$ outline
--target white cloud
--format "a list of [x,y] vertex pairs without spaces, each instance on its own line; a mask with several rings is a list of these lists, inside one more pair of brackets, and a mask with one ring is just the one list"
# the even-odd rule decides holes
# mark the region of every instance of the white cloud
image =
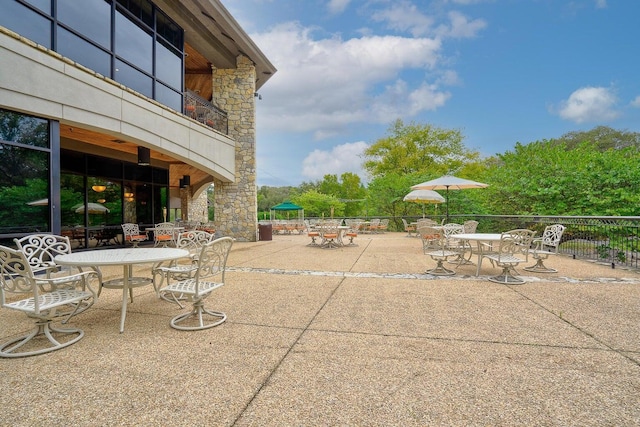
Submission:
[[466,16],[459,12],[455,11],[450,11],[448,15],[450,21],[450,25],[444,25],[438,28],[437,32],[441,37],[464,38],[473,38],[483,29],[487,26],[486,22],[481,19],[469,20]]
[[[312,30],[295,23],[287,23],[274,28],[266,33],[251,36],[279,70],[260,93],[264,96],[259,109],[260,121],[265,129],[301,132],[311,131],[316,132],[316,137],[332,133],[350,124],[360,122],[377,122],[388,123],[390,119],[405,115],[412,115],[441,106],[449,96],[439,87],[452,79],[452,75],[439,72],[441,43],[438,39],[424,38],[408,38],[396,36],[368,36],[344,40],[339,37],[314,40]],[[421,78],[401,90],[391,91],[378,88],[395,84],[401,74],[417,70],[422,72]],[[434,76],[443,75],[443,80],[424,82],[424,71],[431,71]],[[419,101],[400,98],[416,91],[426,98]],[[390,113],[391,117],[373,113],[384,109]],[[395,97],[396,101],[391,108],[386,104]]]
[[600,8],[599,9],[603,8],[607,8],[607,0],[596,0],[596,8]]
[[327,5],[327,7],[329,10],[331,14],[339,14],[343,12],[348,6],[350,2],[350,0],[330,0]]
[[385,22],[389,28],[399,31],[408,31],[414,36],[418,37],[428,34],[431,30],[431,28],[434,23],[434,19],[421,13],[416,6],[406,1],[394,4],[390,8],[378,11],[372,14],[372,20],[379,22]]
[[630,105],[634,107],[640,108],[640,95],[638,96],[636,96],[636,98],[630,102]]
[[339,176],[346,172],[350,172],[359,175],[361,178],[365,176],[362,166],[363,159],[362,155],[364,151],[368,146],[364,141],[347,143],[333,147],[330,152],[316,149],[307,155],[302,164],[302,176],[313,181],[322,179],[326,174],[333,174]]
[[434,28],[435,18],[422,13],[415,4],[405,1],[393,4],[390,8],[378,11],[372,14],[373,21],[384,22],[392,30],[411,33],[414,37],[431,36],[459,38],[468,38],[475,37],[480,30],[484,29],[487,25],[485,21],[481,19],[471,20],[461,13],[456,11],[450,11],[447,15],[449,22]]
[[584,87],[574,91],[566,101],[561,102],[558,113],[563,119],[570,120],[577,123],[607,121],[614,119],[618,116],[618,112],[615,110],[617,99],[610,89],[602,87]]

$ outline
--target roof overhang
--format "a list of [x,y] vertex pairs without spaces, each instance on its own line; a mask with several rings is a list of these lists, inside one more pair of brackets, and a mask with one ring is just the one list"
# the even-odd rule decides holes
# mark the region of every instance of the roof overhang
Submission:
[[185,41],[206,58],[215,68],[236,68],[236,57],[243,55],[250,59],[256,67],[256,90],[263,86],[266,82],[277,70],[253,41],[244,31],[219,0],[154,0],[155,4],[185,30]]

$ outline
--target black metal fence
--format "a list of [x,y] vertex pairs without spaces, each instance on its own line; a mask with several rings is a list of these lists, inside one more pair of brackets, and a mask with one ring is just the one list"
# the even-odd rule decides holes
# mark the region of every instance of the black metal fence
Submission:
[[[479,222],[477,232],[499,232],[519,228],[525,228],[537,231],[535,236],[541,236],[546,226],[553,224],[561,224],[566,227],[559,247],[559,253],[571,255],[575,258],[596,260],[609,263],[614,267],[617,265],[640,269],[640,217],[538,216],[464,215],[449,215],[449,222],[462,223],[467,220],[475,220]],[[400,218],[391,218],[390,230],[403,231],[403,225]],[[438,222],[444,220],[443,216],[428,216]],[[404,217],[408,221],[415,221],[419,217]]]

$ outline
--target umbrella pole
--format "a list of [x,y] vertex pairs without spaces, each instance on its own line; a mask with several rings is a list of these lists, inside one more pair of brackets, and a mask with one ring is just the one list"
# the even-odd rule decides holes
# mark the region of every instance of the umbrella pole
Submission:
[[449,223],[449,197],[448,193],[449,189],[449,186],[446,186],[446,223]]

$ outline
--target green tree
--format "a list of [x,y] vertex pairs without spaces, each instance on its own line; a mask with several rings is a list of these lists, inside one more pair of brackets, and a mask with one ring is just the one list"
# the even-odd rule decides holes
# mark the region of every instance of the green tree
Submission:
[[633,146],[640,147],[640,133],[636,132],[624,131],[617,130],[604,126],[599,126],[587,131],[578,131],[568,132],[556,140],[556,143],[566,143],[567,149],[573,149],[581,143],[586,142],[592,143],[597,147],[598,151],[605,151],[611,149],[620,149]]
[[599,142],[587,141],[572,145],[560,140],[543,140],[524,145],[517,143],[513,151],[508,151],[493,160],[487,170],[485,178],[490,185],[486,190],[486,203],[491,213],[500,214],[581,215],[638,215],[640,211],[640,170],[637,166],[640,161],[640,150],[633,144],[621,149],[610,148],[600,152]]
[[401,174],[426,173],[434,177],[449,173],[453,174],[467,163],[476,162],[481,158],[478,152],[467,149],[463,143],[463,134],[458,130],[443,129],[427,124],[422,125],[413,123],[406,125],[399,118],[389,127],[388,136],[381,138],[365,150],[364,155],[365,159],[364,168],[375,178],[391,173]]
[[312,217],[330,217],[332,208],[333,208],[333,216],[338,217],[344,216],[344,212],[345,204],[336,197],[334,196],[321,193],[315,190],[310,190],[292,198],[292,202],[304,208],[305,212],[305,216]]
[[358,175],[350,172],[344,172],[338,180],[338,176],[329,174],[324,176],[323,180],[318,185],[318,192],[336,197],[345,204],[344,216],[351,217],[361,215],[363,210],[364,202],[367,192]]

